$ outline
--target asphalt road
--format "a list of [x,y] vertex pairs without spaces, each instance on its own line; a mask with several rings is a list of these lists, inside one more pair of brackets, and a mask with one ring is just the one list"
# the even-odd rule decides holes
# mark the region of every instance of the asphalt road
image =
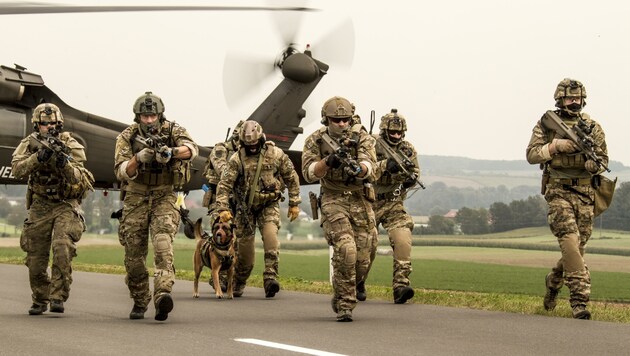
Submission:
[[148,309],[145,320],[128,320],[132,303],[121,275],[75,272],[71,295],[64,314],[46,313],[40,316],[29,316],[27,311],[31,303],[26,266],[0,264],[0,278],[3,288],[0,298],[0,355],[35,355],[52,354],[75,355],[189,355],[205,354],[226,355],[296,355],[300,354],[325,355],[518,355],[628,355],[630,348],[630,325],[602,322],[411,304],[399,305],[384,301],[361,302],[354,311],[354,323],[337,323],[330,306],[330,296],[305,293],[282,291],[272,299],[265,299],[263,289],[247,287],[243,297],[232,300],[216,300],[206,280],[200,285],[201,299],[192,299],[192,281],[176,281],[173,293],[175,308],[165,322],[154,321],[154,308]]

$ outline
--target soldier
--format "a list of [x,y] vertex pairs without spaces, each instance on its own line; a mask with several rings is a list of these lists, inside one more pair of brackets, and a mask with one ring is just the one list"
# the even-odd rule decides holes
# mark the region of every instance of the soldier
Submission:
[[[241,119],[234,129],[230,138],[224,142],[220,142],[214,145],[207,159],[204,176],[208,179],[208,190],[205,192],[202,205],[208,209],[209,216],[215,209],[217,187],[222,173],[225,169],[230,158],[238,149],[240,128],[245,121]],[[227,271],[224,270],[220,272],[220,284],[223,291],[227,291]],[[231,211],[234,212],[235,205],[232,198],[230,202]],[[211,276],[208,283],[214,288],[214,284]]]
[[272,298],[281,289],[278,281],[279,245],[277,234],[280,227],[280,215],[279,203],[286,184],[289,194],[288,218],[292,221],[298,217],[300,201],[299,178],[289,157],[271,141],[266,141],[262,128],[257,122],[247,120],[240,129],[240,146],[238,153],[231,157],[219,183],[216,200],[216,206],[223,222],[233,220],[229,204],[230,192],[234,191],[234,196],[237,200],[236,213],[236,235],[238,239],[237,261],[234,280],[234,297],[241,297],[254,265],[255,251],[254,241],[256,225],[262,234],[264,252],[265,266],[263,271],[265,298]]
[[156,311],[155,319],[161,321],[166,320],[173,307],[173,301],[170,295],[174,281],[173,252],[172,243],[179,226],[180,213],[176,207],[176,196],[174,189],[186,183],[189,176],[189,163],[198,155],[198,148],[186,130],[175,122],[167,121],[164,115],[164,105],[161,98],[147,91],[135,101],[133,108],[135,123],[128,127],[117,137],[115,156],[115,174],[121,182],[123,208],[119,229],[119,239],[125,250],[126,283],[134,303],[129,319],[143,319],[148,305],[152,298],[149,287],[149,278],[146,263],[149,233],[154,250],[154,289],[153,298]]
[[335,95],[324,103],[321,113],[323,126],[308,137],[305,142],[302,157],[302,172],[306,181],[310,183],[320,182],[321,186],[320,204],[322,224],[326,240],[333,249],[333,296],[331,302],[333,311],[337,314],[337,322],[352,322],[352,311],[356,305],[356,283],[364,282],[370,264],[370,253],[376,240],[375,216],[369,199],[373,200],[373,191],[370,185],[363,184],[374,178],[376,159],[374,140],[360,124],[351,125],[355,107],[346,99]]
[[[72,260],[76,255],[76,244],[80,239],[85,228],[84,220],[80,206],[81,201],[94,182],[93,175],[82,165],[86,160],[84,147],[75,140],[69,132],[62,132],[64,119],[60,110],[55,104],[43,103],[34,108],[32,120],[34,132],[22,140],[13,154],[12,167],[15,177],[28,180],[26,207],[28,211],[20,241],[20,246],[27,254],[25,262],[29,269],[29,279],[32,292],[32,305],[28,312],[31,315],[39,315],[46,311],[50,302],[50,312],[64,313],[64,302],[68,299],[72,280]],[[47,270],[51,247],[53,255],[50,277]]]
[[[591,281],[589,271],[583,259],[586,245],[592,233],[594,210],[594,182],[603,169],[598,163],[582,154],[576,144],[568,139],[560,138],[556,132],[545,127],[541,119],[534,128],[526,153],[529,164],[540,164],[543,169],[543,192],[548,205],[548,221],[552,232],[557,238],[562,255],[556,265],[545,277],[546,293],[543,304],[546,310],[554,310],[558,293],[564,283],[570,289],[570,302],[574,318],[583,319],[590,319],[591,315],[587,308],[590,295]],[[580,81],[566,78],[558,84],[554,96],[558,108],[555,112],[569,129],[577,125],[586,125],[591,131],[591,137],[595,153],[601,160],[604,167],[608,165],[608,156],[604,133],[600,125],[581,110],[585,106],[586,90]]]
[[[373,205],[377,226],[381,223],[387,231],[393,251],[393,279],[392,283],[394,302],[398,304],[403,304],[414,296],[414,291],[410,286],[409,276],[412,271],[411,260],[411,250],[412,246],[411,235],[414,225],[412,218],[405,209],[403,202],[407,196],[407,191],[415,185],[420,174],[420,170],[416,151],[413,145],[404,139],[407,128],[405,117],[397,113],[397,109],[392,109],[390,113],[383,116],[379,127],[380,133],[374,136],[376,143],[377,166],[381,177],[374,184],[376,199]],[[357,282],[357,299],[361,301],[367,298],[364,281]],[[389,146],[395,154],[404,155],[403,167],[385,150]],[[376,248],[371,255],[372,262],[376,254]]]

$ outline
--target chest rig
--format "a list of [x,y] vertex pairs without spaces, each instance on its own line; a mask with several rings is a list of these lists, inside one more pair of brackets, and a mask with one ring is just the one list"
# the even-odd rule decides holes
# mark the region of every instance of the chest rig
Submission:
[[[173,176],[173,164],[176,160],[172,159],[167,163],[165,165],[154,160],[149,163],[139,163],[138,170],[138,176],[134,181],[147,185],[155,186],[164,185],[171,185],[174,183]],[[161,142],[161,143],[170,147],[175,146],[172,135],[173,127],[173,123],[165,122],[160,128],[160,132],[155,135]],[[135,139],[138,136],[144,137],[141,131],[137,127],[131,136],[132,154],[134,155],[146,147]]]

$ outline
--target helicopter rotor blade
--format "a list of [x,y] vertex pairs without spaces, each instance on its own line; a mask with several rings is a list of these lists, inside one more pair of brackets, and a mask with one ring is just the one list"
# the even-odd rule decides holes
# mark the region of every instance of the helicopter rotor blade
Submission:
[[[296,38],[301,26],[302,18],[301,13],[292,12],[292,13],[277,11],[279,12],[270,12],[271,19],[275,26],[282,45],[288,47],[295,43]],[[296,5],[301,8],[306,8],[307,1],[286,0],[278,2],[278,1],[267,0],[267,5],[275,4],[284,7],[288,7],[289,4]]]
[[295,12],[318,11],[317,9],[295,6],[285,6],[281,7],[277,6],[142,6],[138,5],[130,6],[106,6],[102,5],[86,6],[76,6],[57,4],[8,2],[0,5],[0,15],[33,14],[64,13],[83,13],[106,12],[129,12],[152,11],[273,11],[288,11]]
[[353,62],[355,47],[355,33],[352,20],[348,18],[319,39],[313,42],[311,46],[313,57],[318,59],[326,63],[338,65],[346,68],[350,68]]
[[259,85],[270,77],[277,68],[274,64],[274,59],[257,58],[250,55],[232,53],[228,53],[225,58],[223,70],[223,90],[225,100],[229,108],[233,110],[242,100],[257,89]]

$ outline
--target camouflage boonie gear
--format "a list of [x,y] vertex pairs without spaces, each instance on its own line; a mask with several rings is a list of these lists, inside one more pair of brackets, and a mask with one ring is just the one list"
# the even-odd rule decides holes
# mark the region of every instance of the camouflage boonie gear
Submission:
[[161,124],[161,129],[158,135],[164,139],[164,143],[170,147],[187,146],[191,152],[191,156],[188,160],[172,159],[166,164],[161,164],[154,161],[149,164],[139,164],[136,176],[129,177],[125,169],[129,160],[144,147],[136,142],[134,137],[139,134],[139,128],[137,123],[132,124],[117,137],[115,156],[115,172],[118,179],[122,181],[123,208],[119,229],[119,240],[125,249],[125,266],[127,274],[125,280],[135,305],[141,308],[146,308],[151,299],[148,270],[146,266],[149,238],[154,248],[154,299],[171,292],[175,276],[173,264],[173,250],[172,243],[180,222],[180,214],[176,204],[176,195],[173,188],[178,181],[178,164],[186,164],[194,159],[198,153],[198,148],[186,130],[178,124],[164,120]]
[[[582,154],[572,154],[560,153],[551,155],[548,147],[554,138],[559,138],[555,132],[547,130],[539,120],[533,130],[526,152],[526,158],[530,164],[540,164],[544,169],[543,192],[548,205],[548,221],[551,231],[557,239],[561,250],[562,256],[552,271],[552,276],[546,279],[547,288],[560,289],[565,283],[570,291],[570,302],[572,307],[585,306],[589,301],[591,284],[590,273],[583,259],[587,243],[592,233],[594,214],[594,189],[591,184],[593,175],[584,168],[585,159]],[[583,112],[580,117],[592,128],[592,136],[595,152],[605,165],[609,164],[605,135],[600,125]],[[560,111],[556,112],[569,128],[576,124],[576,117],[567,115]]]
[[[271,141],[267,141],[259,153],[251,156],[245,155],[245,149],[241,148],[230,159],[221,177],[218,187],[216,201],[216,207],[218,211],[230,209],[230,196],[233,192],[236,203],[236,235],[238,239],[238,258],[235,270],[235,282],[237,286],[244,286],[252,271],[254,264],[254,242],[256,226],[260,231],[262,236],[265,255],[265,266],[263,274],[264,280],[274,280],[278,277],[279,247],[277,233],[280,226],[280,215],[279,202],[285,189],[288,189],[289,205],[299,205],[301,201],[299,190],[299,178],[289,157]],[[258,189],[252,192],[260,157],[262,159],[260,173],[257,179]]]
[[356,284],[365,281],[370,263],[370,254],[375,248],[377,231],[373,208],[363,193],[363,180],[371,181],[375,180],[376,162],[376,155],[374,147],[374,139],[357,124],[357,129],[352,131],[357,145],[351,153],[358,163],[363,164],[369,169],[365,177],[349,181],[342,167],[328,169],[327,173],[320,179],[314,175],[314,166],[332,152],[322,140],[322,135],[327,132],[327,128],[323,127],[312,134],[306,139],[302,155],[302,172],[306,181],[313,183],[319,181],[322,187],[321,206],[321,220],[326,240],[333,248],[333,292],[332,305],[340,320],[347,316],[356,307]]
[[[80,206],[80,201],[91,187],[94,181],[92,175],[83,165],[86,159],[83,147],[68,132],[61,132],[58,137],[65,146],[70,159],[63,168],[56,167],[54,155],[47,163],[40,163],[37,158],[38,147],[30,136],[23,139],[13,153],[12,164],[13,173],[16,178],[28,179],[27,202],[28,215],[20,239],[20,246],[26,254],[25,262],[29,269],[29,277],[33,303],[39,305],[47,305],[51,300],[64,301],[68,299],[72,280],[72,260],[76,255],[76,244],[80,239],[85,228],[84,220]],[[53,254],[50,277],[47,272],[51,249]]]

